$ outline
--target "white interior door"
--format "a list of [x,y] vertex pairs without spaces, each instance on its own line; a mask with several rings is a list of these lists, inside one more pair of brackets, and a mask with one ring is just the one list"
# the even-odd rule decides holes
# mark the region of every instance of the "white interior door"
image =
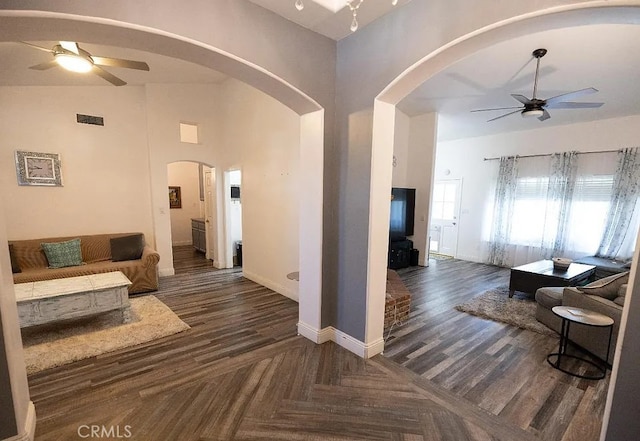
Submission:
[[461,179],[452,179],[448,180],[439,180],[434,183],[434,187],[431,212],[430,247],[431,252],[455,257],[457,251],[458,229],[462,183]]
[[206,257],[211,260],[216,261],[215,248],[215,225],[214,218],[215,196],[213,180],[213,175],[211,169],[205,169],[204,176],[205,204],[205,218],[206,240]]

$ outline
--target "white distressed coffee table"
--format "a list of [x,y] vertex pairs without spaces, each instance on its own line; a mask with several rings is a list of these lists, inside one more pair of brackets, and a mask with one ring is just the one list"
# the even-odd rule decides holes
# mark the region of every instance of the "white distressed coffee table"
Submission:
[[99,274],[16,284],[14,287],[17,303],[20,327],[28,327],[63,320],[87,316],[114,310],[120,310],[122,314],[122,321],[127,324],[130,320],[130,306],[127,287],[132,284],[121,271]]

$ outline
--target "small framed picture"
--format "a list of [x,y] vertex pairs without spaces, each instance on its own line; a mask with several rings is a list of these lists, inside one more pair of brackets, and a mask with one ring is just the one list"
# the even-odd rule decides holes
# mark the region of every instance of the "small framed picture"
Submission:
[[181,208],[181,187],[177,186],[169,186],[169,198],[170,208],[172,209],[176,208],[177,209]]
[[61,166],[59,154],[31,152],[23,151],[15,151],[16,169],[18,184],[22,186],[30,185],[43,186],[62,186]]

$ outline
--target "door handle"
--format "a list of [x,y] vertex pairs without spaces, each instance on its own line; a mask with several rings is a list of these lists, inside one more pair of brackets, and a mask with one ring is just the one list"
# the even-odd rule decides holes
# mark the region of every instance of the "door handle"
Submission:
[[458,224],[456,222],[452,222],[452,226],[453,224],[454,226]]
[[204,221],[207,223],[211,222],[207,219],[207,220]]

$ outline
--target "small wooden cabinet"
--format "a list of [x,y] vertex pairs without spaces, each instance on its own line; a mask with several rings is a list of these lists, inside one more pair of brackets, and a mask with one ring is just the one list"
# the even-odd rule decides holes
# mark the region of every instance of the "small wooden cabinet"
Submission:
[[192,227],[192,239],[193,247],[197,250],[201,252],[206,253],[206,236],[205,219],[191,219]]

